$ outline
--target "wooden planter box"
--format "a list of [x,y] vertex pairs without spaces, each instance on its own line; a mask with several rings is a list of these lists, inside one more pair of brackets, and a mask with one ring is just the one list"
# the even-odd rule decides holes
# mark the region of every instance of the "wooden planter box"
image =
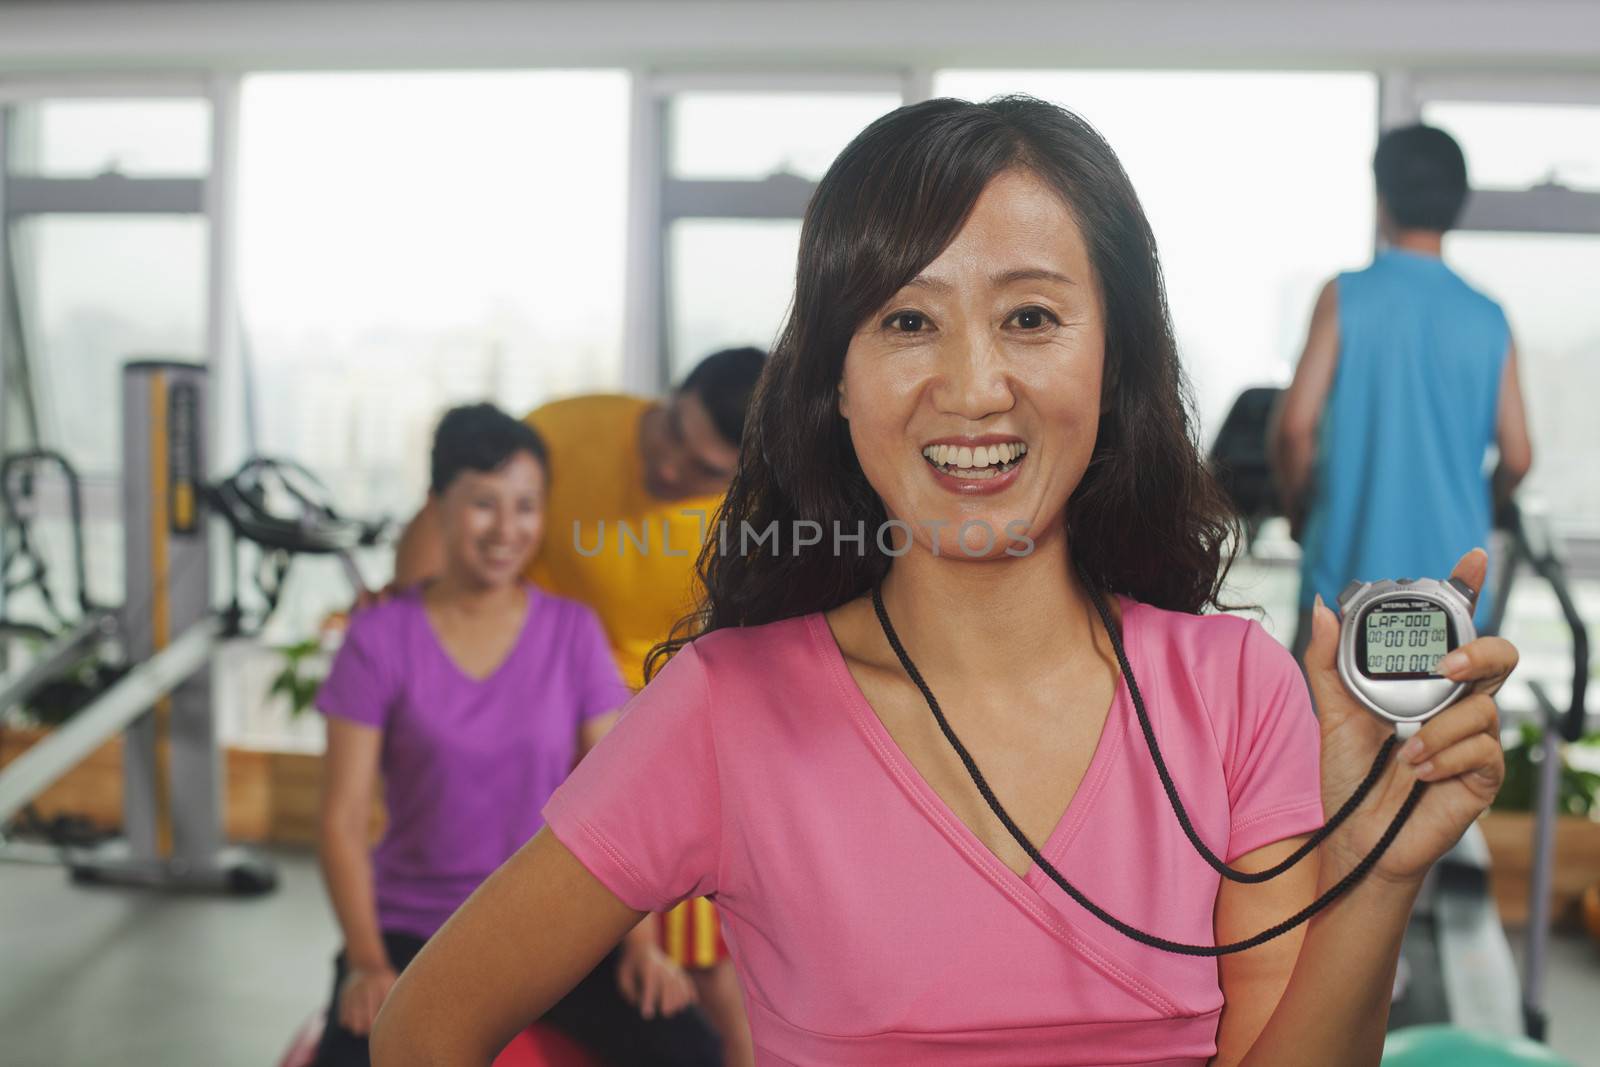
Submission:
[[[225,748],[224,835],[233,842],[260,844],[314,845],[317,839],[323,760],[317,755]],[[114,828],[121,824],[122,794],[122,742],[119,736],[107,742],[38,797],[34,805],[45,818],[68,813],[86,818],[99,827]],[[49,735],[47,728],[0,727],[0,767]],[[375,801],[373,835],[381,833],[383,818],[381,801]]]
[[[1534,826],[1534,816],[1529,812],[1488,812],[1479,822],[1492,856],[1490,881],[1502,922],[1509,926],[1524,926],[1528,919]],[[1557,818],[1555,864],[1552,879],[1551,912],[1557,924],[1577,926],[1580,897],[1587,887],[1600,881],[1600,822],[1571,815]]]

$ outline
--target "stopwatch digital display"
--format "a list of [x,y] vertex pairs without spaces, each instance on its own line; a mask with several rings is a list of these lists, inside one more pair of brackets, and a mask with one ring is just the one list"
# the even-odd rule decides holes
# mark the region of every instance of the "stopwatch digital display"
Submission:
[[1434,673],[1444,655],[1477,637],[1471,618],[1477,594],[1455,578],[1445,583],[1432,579],[1395,579],[1375,582],[1352,582],[1339,596],[1341,620],[1337,667],[1348,690],[1371,711],[1396,724],[1400,732],[1407,735],[1461,696],[1467,686]]
[[1432,601],[1420,598],[1396,597],[1377,604],[1359,620],[1356,641],[1357,665],[1362,674],[1371,679],[1421,679],[1431,677],[1440,660],[1457,645],[1453,624],[1447,612]]

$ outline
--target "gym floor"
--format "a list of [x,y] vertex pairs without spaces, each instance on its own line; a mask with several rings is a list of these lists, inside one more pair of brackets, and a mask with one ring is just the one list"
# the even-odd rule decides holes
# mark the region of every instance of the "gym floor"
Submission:
[[[325,1001],[337,934],[312,855],[302,852],[274,853],[282,883],[276,894],[252,900],[165,896],[147,892],[71,886],[61,869],[0,865],[0,999],[0,1061],[10,1067],[97,1067],[106,1063],[170,1067],[273,1067],[298,1025]],[[1600,952],[1584,940],[1564,936],[1553,943],[1549,983],[1554,1048],[1577,1064],[1600,1066]]]

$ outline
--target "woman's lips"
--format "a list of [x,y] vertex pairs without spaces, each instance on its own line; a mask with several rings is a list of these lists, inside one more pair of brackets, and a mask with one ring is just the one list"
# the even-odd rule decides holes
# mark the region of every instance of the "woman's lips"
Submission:
[[964,477],[954,473],[947,473],[946,469],[923,457],[924,463],[937,485],[943,490],[959,495],[990,495],[1002,492],[1015,483],[1022,468],[1027,462],[1029,454],[1025,453],[1012,462],[999,469],[992,468],[996,473],[974,475],[970,472]]

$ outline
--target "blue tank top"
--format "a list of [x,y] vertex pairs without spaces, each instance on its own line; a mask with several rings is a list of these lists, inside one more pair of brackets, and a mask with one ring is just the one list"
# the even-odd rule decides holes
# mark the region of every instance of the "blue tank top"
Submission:
[[[1485,457],[1495,438],[1499,386],[1510,339],[1506,318],[1499,305],[1467,284],[1437,257],[1392,250],[1379,254],[1369,268],[1337,277],[1339,352],[1335,378],[1320,421],[1318,449],[1303,540],[1301,603],[1308,608],[1318,592],[1332,606],[1347,581],[1400,577],[1445,577],[1459,556],[1477,545],[1487,547],[1492,518],[1491,485]],[[1488,595],[1479,600],[1478,624],[1488,619]]]

